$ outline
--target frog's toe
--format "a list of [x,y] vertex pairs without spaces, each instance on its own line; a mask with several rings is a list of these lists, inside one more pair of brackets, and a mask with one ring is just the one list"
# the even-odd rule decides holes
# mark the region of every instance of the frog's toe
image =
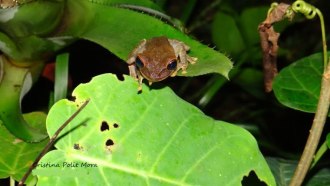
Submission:
[[198,58],[194,57],[189,57],[188,60],[191,64],[195,64],[197,62]]
[[138,87],[138,92],[142,92],[142,86],[140,84]]
[[174,72],[169,76],[174,77],[177,75],[177,71]]

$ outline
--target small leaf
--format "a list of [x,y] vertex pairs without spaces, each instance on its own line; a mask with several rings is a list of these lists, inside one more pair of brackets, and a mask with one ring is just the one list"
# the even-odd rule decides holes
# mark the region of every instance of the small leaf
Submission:
[[320,93],[320,87],[323,70],[323,65],[322,54],[318,53],[301,59],[288,66],[280,71],[275,80],[273,84],[273,88],[275,95],[280,102],[284,105],[291,108],[306,112],[315,113]]
[[126,75],[124,81],[120,81],[113,75],[105,74],[96,77],[89,83],[78,86],[73,93],[76,99],[74,103],[65,99],[58,102],[50,110],[47,120],[47,129],[51,136],[57,129],[77,108],[77,103],[87,99],[91,100],[85,108],[64,130],[59,140],[55,145],[57,149],[46,154],[42,159],[39,166],[33,173],[39,176],[39,185],[87,185],[91,184],[102,185],[233,185],[239,185],[243,177],[247,175],[254,170],[260,179],[269,185],[275,185],[272,175],[260,151],[254,138],[246,130],[222,121],[216,121],[209,117],[204,115],[200,110],[179,98],[168,88],[157,90],[150,90],[144,85],[142,94],[137,93],[138,83]]
[[246,47],[242,36],[239,28],[234,18],[234,17],[222,12],[218,12],[215,16],[214,21],[212,24],[212,38],[215,43],[220,50],[231,54],[232,55],[236,55],[241,52]]
[[240,17],[240,22],[242,30],[241,31],[244,36],[245,40],[246,41],[248,46],[252,46],[260,43],[260,37],[257,31],[258,25],[266,18],[268,9],[269,9],[269,6],[263,6],[259,7],[245,8]]

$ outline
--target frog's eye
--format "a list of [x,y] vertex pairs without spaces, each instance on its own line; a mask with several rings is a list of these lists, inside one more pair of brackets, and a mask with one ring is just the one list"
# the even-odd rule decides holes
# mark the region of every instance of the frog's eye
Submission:
[[167,69],[170,70],[175,70],[177,66],[177,60],[173,60],[167,65]]
[[135,61],[136,66],[139,68],[143,68],[144,67],[144,63],[142,61],[138,56]]

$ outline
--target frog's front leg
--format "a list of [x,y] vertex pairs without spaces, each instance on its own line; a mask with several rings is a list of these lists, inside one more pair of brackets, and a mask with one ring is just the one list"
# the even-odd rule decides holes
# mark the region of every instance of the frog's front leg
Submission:
[[135,63],[136,63],[136,59],[138,54],[143,52],[145,49],[146,40],[144,39],[143,39],[134,50],[130,53],[127,61],[126,62],[128,63],[129,71],[130,76],[132,77],[139,82],[139,90],[143,89],[142,88],[142,83],[143,77],[140,73]]
[[173,48],[174,48],[175,54],[179,58],[178,61],[178,65],[176,71],[172,73],[171,77],[172,77],[176,76],[177,72],[181,69],[182,69],[182,73],[185,74],[189,63],[193,64],[196,63],[197,59],[197,58],[189,56],[187,53],[188,50],[189,52],[189,46],[188,46],[182,42],[176,40],[170,39],[169,40],[169,41]]
[[133,64],[129,64],[129,72],[130,76],[134,78],[134,79],[138,81],[139,87],[138,86],[138,91],[141,91],[142,89],[142,85],[143,77],[137,69],[136,65],[134,64],[136,63],[131,63]]

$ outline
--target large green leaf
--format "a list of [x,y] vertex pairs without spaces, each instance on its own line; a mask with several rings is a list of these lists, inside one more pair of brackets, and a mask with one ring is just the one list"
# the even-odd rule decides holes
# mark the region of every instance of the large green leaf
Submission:
[[[29,141],[36,141],[43,139],[43,135],[36,136],[32,129],[29,129],[27,123],[23,120],[19,109],[20,91],[19,87],[23,84],[25,76],[21,76],[20,82],[13,83],[16,77],[17,72],[21,71],[25,72],[28,66],[36,66],[38,63],[47,61],[52,57],[61,49],[67,46],[79,38],[88,39],[97,43],[103,46],[125,61],[128,55],[139,42],[144,38],[149,38],[155,36],[163,35],[183,41],[191,47],[190,55],[198,58],[197,64],[189,66],[186,76],[192,76],[215,72],[227,76],[232,67],[230,60],[222,54],[190,38],[178,30],[154,17],[135,11],[118,6],[118,3],[130,3],[141,6],[158,9],[156,5],[150,1],[118,0],[98,0],[90,1],[86,0],[82,1],[72,0],[50,0],[48,1],[34,1],[15,7],[7,9],[0,9],[0,27],[1,31],[0,36],[0,50],[9,58],[11,63],[15,63],[12,73],[8,72],[0,72],[0,74],[7,74],[6,79],[1,79],[0,90],[0,95],[11,99],[0,100],[0,114],[4,123],[11,132],[20,138]],[[36,15],[38,11],[44,13],[41,15]],[[15,89],[15,94],[12,93],[11,89]],[[50,11],[41,11],[46,9]]]
[[64,130],[59,140],[55,145],[57,149],[46,154],[33,174],[38,175],[40,185],[151,185],[239,185],[244,176],[254,170],[260,179],[269,185],[275,185],[274,179],[267,164],[259,150],[255,139],[245,130],[237,126],[221,121],[216,121],[205,115],[199,110],[175,95],[168,87],[158,90],[150,90],[144,85],[142,94],[137,93],[137,82],[130,77],[125,76],[124,81],[119,81],[114,75],[105,74],[96,77],[89,83],[78,86],[74,91],[75,101],[61,100],[52,107],[47,118],[47,127],[49,135],[53,135],[56,129],[77,109],[77,105],[86,99],[90,99],[90,103],[85,108]]
[[[47,140],[37,143],[26,143],[16,138],[0,123],[0,142],[1,140],[0,147],[1,151],[0,156],[0,178],[12,177],[16,180],[19,181],[42,149],[46,144]],[[33,113],[25,114],[24,117],[31,125],[45,131],[45,126],[44,124],[46,119],[46,115],[44,113],[37,112]]]
[[[184,42],[191,47],[190,55],[198,58],[198,63],[189,67],[185,76],[191,76],[202,75],[208,73],[219,73],[227,77],[228,73],[232,67],[231,61],[224,55],[192,39],[177,29],[155,17],[138,11],[118,6],[121,4],[128,4],[146,8],[159,9],[155,4],[150,1],[118,0],[107,0],[85,1],[70,0],[62,1],[38,1],[29,3],[18,7],[2,10],[0,8],[0,20],[4,20],[0,24],[2,31],[0,34],[0,41],[4,43],[0,48],[4,53],[19,62],[35,62],[32,60],[43,60],[48,59],[61,49],[78,39],[88,39],[104,47],[125,61],[128,57],[128,55],[141,40],[164,35],[170,38],[179,40]],[[36,12],[44,12],[42,15],[35,15]],[[52,11],[41,11],[47,9]]]
[[[108,49],[122,59],[127,60],[129,54],[137,45],[142,39],[147,39],[158,36],[167,36],[168,38],[180,40],[187,44],[191,48],[189,54],[190,55],[198,58],[197,63],[188,67],[187,72],[184,76],[191,76],[202,75],[208,73],[219,73],[227,77],[228,73],[232,67],[232,63],[225,55],[214,50],[189,37],[185,34],[155,17],[135,11],[116,7],[104,6],[97,4],[90,4],[89,8],[94,11],[94,18],[90,23],[84,32],[79,37],[95,42]],[[183,75],[180,72],[179,75]]]
[[316,111],[317,104],[319,99],[321,79],[323,70],[323,65],[322,54],[318,53],[301,59],[297,61],[285,68],[281,70],[275,79],[273,84],[273,88],[275,95],[280,102],[284,105],[288,107],[306,112],[310,112],[312,113]]

